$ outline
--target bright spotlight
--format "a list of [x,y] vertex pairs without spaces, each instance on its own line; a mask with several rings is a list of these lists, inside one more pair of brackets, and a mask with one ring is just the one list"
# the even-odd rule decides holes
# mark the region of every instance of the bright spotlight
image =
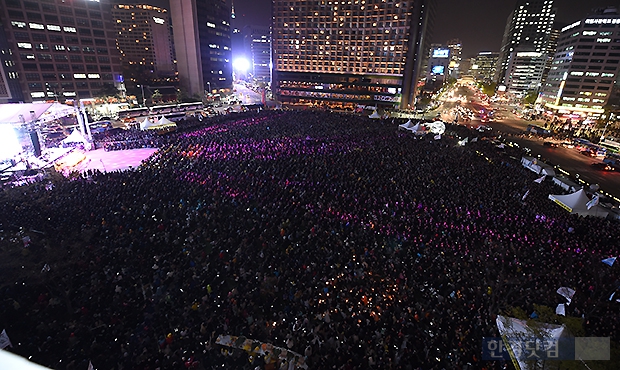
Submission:
[[3,160],[11,158],[22,151],[22,148],[17,137],[15,130],[8,124],[0,124],[0,160]]
[[250,64],[248,60],[244,58],[238,58],[233,61],[233,68],[238,71],[242,73],[244,73],[249,70],[250,66]]

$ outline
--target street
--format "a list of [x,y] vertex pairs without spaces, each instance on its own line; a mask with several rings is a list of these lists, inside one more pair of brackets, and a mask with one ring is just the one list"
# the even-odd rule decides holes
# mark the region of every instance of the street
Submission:
[[555,147],[543,146],[545,139],[534,135],[530,136],[522,135],[529,124],[544,126],[544,122],[527,121],[516,116],[511,112],[512,108],[493,103],[489,105],[481,102],[474,96],[474,92],[468,87],[459,87],[454,96],[462,95],[466,97],[466,103],[450,100],[444,101],[442,119],[447,122],[453,122],[455,116],[445,113],[450,111],[458,105],[473,111],[479,111],[481,107],[489,107],[502,117],[483,124],[478,116],[467,122],[458,122],[466,125],[476,127],[482,124],[492,128],[496,137],[517,143],[520,147],[531,149],[530,155],[548,163],[553,166],[557,166],[568,173],[570,178],[574,181],[578,179],[583,181],[587,184],[598,184],[601,190],[620,199],[620,171],[603,171],[592,166],[592,163],[602,162],[602,158],[595,158],[584,155],[575,149],[562,146]]

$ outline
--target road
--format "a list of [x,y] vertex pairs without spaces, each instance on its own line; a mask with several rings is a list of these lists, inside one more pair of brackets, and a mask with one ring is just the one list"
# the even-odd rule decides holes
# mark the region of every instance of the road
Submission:
[[[516,142],[521,148],[529,148],[531,151],[530,155],[538,158],[567,172],[573,180],[579,179],[588,184],[598,184],[601,190],[620,199],[620,171],[603,171],[593,168],[591,164],[597,162],[602,162],[602,158],[594,158],[583,155],[575,149],[568,148],[561,146],[554,148],[543,145],[544,139],[535,136],[529,137],[521,135],[530,123],[544,126],[544,123],[527,121],[512,114],[512,108],[494,104],[487,104],[480,102],[469,88],[460,87],[455,95],[463,95],[467,97],[466,103],[459,103],[465,108],[477,111],[482,108],[491,108],[503,118],[487,123],[482,123],[479,118],[474,118],[470,122],[460,123],[476,127],[483,124],[492,128],[496,136],[503,136],[505,140]],[[459,104],[455,101],[445,101],[443,105],[443,113]],[[454,121],[454,116],[444,113],[441,118],[450,122]]]

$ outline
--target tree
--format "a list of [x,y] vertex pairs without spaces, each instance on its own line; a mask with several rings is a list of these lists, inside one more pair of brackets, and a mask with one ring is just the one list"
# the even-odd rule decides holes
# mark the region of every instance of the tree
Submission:
[[536,101],[538,97],[538,92],[534,90],[530,90],[523,99],[524,103],[531,105],[535,104]]
[[156,89],[151,96],[153,103],[158,102],[156,103],[161,104],[162,102],[162,96],[161,92],[157,89]]
[[483,93],[490,97],[492,97],[495,93],[496,88],[497,84],[496,82],[492,82],[487,84],[486,83],[482,83],[481,86]]

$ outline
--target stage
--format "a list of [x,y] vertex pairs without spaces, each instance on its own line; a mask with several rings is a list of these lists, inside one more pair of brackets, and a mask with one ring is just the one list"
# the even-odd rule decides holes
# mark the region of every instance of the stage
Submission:
[[88,170],[98,170],[102,172],[111,172],[120,170],[120,171],[137,168],[141,163],[141,162],[149,157],[159,149],[156,148],[143,148],[139,149],[114,151],[106,151],[103,149],[88,151],[84,153],[86,157],[83,161],[74,167],[73,169],[83,173]]

